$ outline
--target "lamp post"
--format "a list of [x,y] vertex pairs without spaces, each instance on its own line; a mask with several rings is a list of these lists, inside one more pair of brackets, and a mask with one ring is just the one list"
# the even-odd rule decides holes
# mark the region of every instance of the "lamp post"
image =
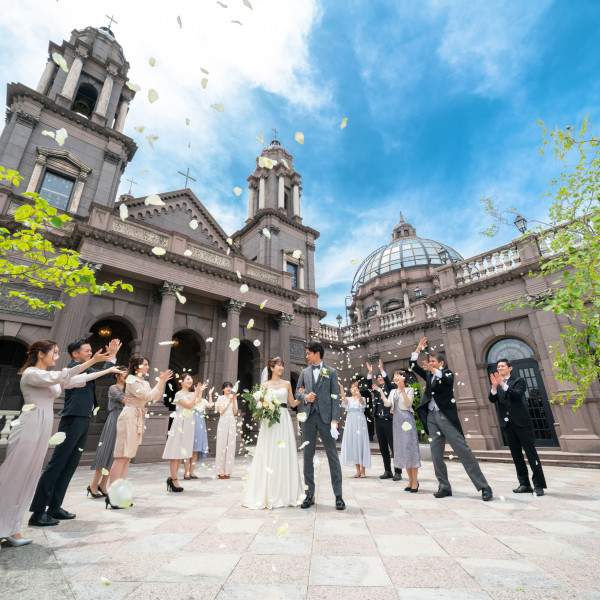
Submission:
[[439,253],[440,260],[441,260],[443,265],[447,265],[450,260],[450,254],[446,249],[442,249]]
[[521,234],[524,234],[527,230],[527,221],[522,215],[518,214],[517,215],[514,221],[514,223],[515,227],[519,230]]
[[414,290],[416,300],[418,301],[422,300],[423,296],[423,294],[422,290],[418,287],[417,286]]
[[338,314],[336,318],[337,324],[338,322],[338,327],[342,327],[341,326],[343,318],[341,315],[342,314]]

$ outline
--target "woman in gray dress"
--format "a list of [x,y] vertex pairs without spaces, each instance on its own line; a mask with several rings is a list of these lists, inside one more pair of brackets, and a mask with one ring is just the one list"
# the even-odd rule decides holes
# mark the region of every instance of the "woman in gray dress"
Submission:
[[106,486],[114,459],[113,455],[116,437],[116,427],[118,418],[123,408],[125,394],[124,390],[125,384],[125,380],[127,376],[126,367],[120,367],[123,371],[115,374],[116,384],[110,387],[108,391],[108,400],[107,409],[109,413],[100,436],[99,443],[91,466],[91,470],[96,470],[91,484],[87,487],[87,494],[95,498],[107,497]]
[[88,374],[81,372],[99,362],[105,362],[113,357],[100,351],[85,363],[57,371],[47,370],[54,366],[59,357],[57,344],[52,340],[43,339],[34,343],[28,348],[26,362],[18,373],[22,374],[20,385],[25,403],[18,418],[12,421],[12,427],[9,435],[5,461],[0,467],[0,541],[5,538],[11,546],[20,546],[32,543],[31,539],[22,538],[20,531],[24,515],[33,497],[41,472],[48,445],[61,443],[65,432],[60,432],[51,438],[54,417],[53,408],[54,400],[67,388],[83,387],[86,382],[116,371],[116,367]]
[[339,383],[342,405],[346,410],[346,418],[342,442],[341,457],[341,463],[346,466],[353,465],[357,468],[354,478],[366,477],[365,469],[371,467],[370,445],[366,418],[364,413],[366,405],[366,400],[360,393],[358,382],[356,380],[351,386],[351,398],[346,397],[343,386]]
[[394,463],[395,468],[405,469],[409,478],[409,484],[404,490],[415,494],[419,489],[418,476],[418,469],[421,465],[418,436],[412,405],[414,398],[414,390],[405,385],[406,375],[403,370],[394,370],[393,378],[396,388],[391,390],[388,396],[379,388],[373,385],[373,389],[381,392],[385,406],[390,406],[393,417]]

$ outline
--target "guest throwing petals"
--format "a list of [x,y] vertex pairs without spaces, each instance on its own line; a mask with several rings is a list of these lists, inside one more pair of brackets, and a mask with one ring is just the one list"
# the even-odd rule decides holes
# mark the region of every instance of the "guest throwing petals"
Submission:
[[346,397],[343,386],[339,384],[342,405],[346,410],[346,419],[342,443],[341,456],[341,463],[346,466],[353,465],[357,468],[354,478],[366,477],[365,469],[371,467],[370,445],[366,418],[364,413],[366,406],[366,400],[360,393],[358,382],[356,380],[351,386],[351,398]]
[[[25,403],[19,416],[14,422],[8,438],[5,461],[0,467],[0,541],[5,538],[11,546],[20,546],[32,543],[31,539],[23,538],[20,533],[23,517],[33,497],[47,450],[53,423],[53,403],[65,388],[84,387],[88,381],[116,371],[116,367],[90,373],[81,373],[98,362],[105,362],[109,356],[98,351],[89,361],[58,371],[48,371],[48,367],[53,367],[59,358],[58,347],[55,341],[45,339],[34,342],[28,349],[26,361],[18,373],[22,374],[20,385]],[[60,521],[43,512],[37,518],[42,525],[58,525]]]
[[[162,396],[167,381],[171,379],[173,374],[171,370],[160,373],[157,384],[153,389],[144,378],[148,374],[149,368],[148,359],[138,354],[134,354],[131,358],[128,367],[125,388],[125,406],[117,421],[117,433],[114,454],[115,459],[110,474],[110,485],[119,479],[126,479],[128,469],[131,459],[135,457],[142,438],[145,424],[146,404],[158,401]],[[111,504],[107,496],[106,507],[118,508]]]
[[221,479],[229,479],[232,473],[236,447],[236,418],[238,411],[237,398],[238,394],[233,392],[233,385],[229,382],[224,382],[222,388],[223,395],[219,396],[216,403],[216,408],[220,416],[217,431],[217,436],[215,466],[217,475]]

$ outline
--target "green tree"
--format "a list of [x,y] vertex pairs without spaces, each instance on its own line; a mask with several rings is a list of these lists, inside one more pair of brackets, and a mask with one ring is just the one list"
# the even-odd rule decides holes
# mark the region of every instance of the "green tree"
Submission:
[[[50,310],[63,308],[64,302],[56,300],[46,302],[35,296],[34,288],[42,288],[49,287],[61,290],[71,296],[88,293],[98,295],[104,292],[112,293],[118,288],[133,292],[132,286],[119,280],[112,283],[99,284],[96,280],[94,271],[86,265],[77,251],[64,248],[57,248],[43,235],[55,228],[60,229],[65,222],[73,220],[68,216],[58,214],[56,209],[36,193],[26,193],[22,195],[33,200],[33,204],[26,203],[20,206],[14,214],[15,224],[9,228],[0,228],[0,295],[21,297],[33,308]],[[17,188],[23,179],[17,171],[6,169],[0,166],[0,181],[7,181]],[[31,289],[31,292],[22,290],[7,290],[7,285],[20,283]]]
[[[536,277],[552,276],[552,287],[543,302],[523,298],[503,304],[505,310],[528,306],[553,312],[567,317],[568,323],[563,326],[560,341],[551,348],[554,374],[558,380],[572,384],[572,391],[555,394],[554,400],[562,403],[572,400],[574,412],[585,399],[591,385],[600,378],[600,137],[590,134],[591,123],[586,118],[578,132],[572,127],[550,130],[539,120],[543,135],[542,156],[547,145],[553,146],[555,159],[561,163],[561,175],[551,181],[549,189],[542,197],[550,199],[549,223],[536,222],[536,228],[523,236],[538,244],[544,249],[539,271],[529,274]],[[488,198],[482,200],[486,213],[493,218],[493,225],[480,233],[492,237],[496,235],[502,226],[508,224],[507,216],[516,213],[516,209],[503,210],[493,201]]]

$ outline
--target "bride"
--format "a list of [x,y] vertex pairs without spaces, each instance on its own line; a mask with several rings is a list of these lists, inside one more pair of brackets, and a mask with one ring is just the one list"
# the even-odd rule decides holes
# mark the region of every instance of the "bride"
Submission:
[[267,367],[268,377],[264,384],[281,404],[280,422],[269,427],[266,420],[262,421],[255,451],[248,478],[246,482],[242,505],[251,509],[274,508],[299,505],[304,496],[304,486],[300,473],[296,443],[292,421],[287,408],[288,404],[293,407],[299,403],[293,396],[290,382],[281,379],[284,367],[284,363],[280,357],[269,359]]

